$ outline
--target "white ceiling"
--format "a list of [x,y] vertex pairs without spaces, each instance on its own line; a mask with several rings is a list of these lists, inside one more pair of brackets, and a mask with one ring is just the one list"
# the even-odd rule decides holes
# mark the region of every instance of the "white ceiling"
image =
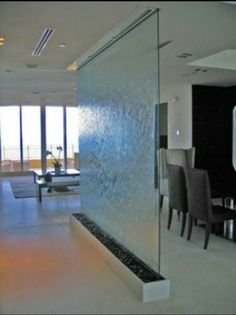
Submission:
[[189,65],[204,67],[216,68],[223,69],[236,70],[236,50],[228,49],[221,52],[202,58],[193,62],[189,63]]
[[[236,71],[206,67],[207,72],[193,71],[199,67],[186,65],[198,59],[229,49],[236,49],[235,35],[236,31],[236,6],[228,3],[218,2],[174,2],[106,1],[88,2],[84,1],[44,2],[24,2],[18,1],[14,2],[2,1],[0,5],[0,35],[6,38],[5,46],[0,47],[0,105],[17,104],[76,104],[76,72],[70,72],[66,68],[89,49],[107,33],[124,21],[140,6],[148,6],[160,8],[160,43],[170,40],[174,42],[160,50],[160,62],[161,88],[166,89],[169,85],[182,84],[207,84],[227,86],[236,85]],[[41,56],[30,56],[42,32],[45,27],[55,28],[55,32],[49,41]],[[26,64],[38,64],[38,69],[27,69]],[[187,58],[178,58],[183,53],[192,53],[193,55]],[[60,48],[59,43],[66,43],[66,48]]]

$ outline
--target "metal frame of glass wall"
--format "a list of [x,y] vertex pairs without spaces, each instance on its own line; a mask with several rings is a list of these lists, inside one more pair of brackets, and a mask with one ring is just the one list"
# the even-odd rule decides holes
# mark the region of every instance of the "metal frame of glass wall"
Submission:
[[[20,127],[19,133],[20,153],[19,151],[20,157],[20,171],[3,171],[2,168],[3,159],[2,144],[2,139],[1,118],[0,121],[0,176],[17,174],[25,172],[31,172],[31,170],[25,171],[23,161],[24,163],[24,153],[23,149],[24,145],[23,126],[24,123],[22,117],[22,107],[27,105],[17,105],[7,105],[2,107],[8,107],[17,106],[19,109],[19,129]],[[54,107],[49,105],[42,106],[38,105],[40,108],[40,125],[41,129],[40,134],[41,156],[40,161],[41,159],[42,170],[47,170],[47,141],[46,118],[46,107]],[[63,143],[64,151],[63,155],[64,163],[64,168],[66,169],[68,164],[67,162],[68,158],[67,147],[67,126],[67,108],[79,108],[76,106],[58,105],[63,108],[63,122],[62,126],[63,132]],[[32,107],[37,105],[30,105]]]

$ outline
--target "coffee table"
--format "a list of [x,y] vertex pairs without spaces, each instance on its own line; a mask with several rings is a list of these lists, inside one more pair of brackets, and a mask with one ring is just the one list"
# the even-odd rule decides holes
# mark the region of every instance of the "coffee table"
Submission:
[[51,188],[55,188],[71,186],[78,186],[80,185],[79,180],[69,180],[56,181],[46,182],[44,177],[48,172],[53,177],[51,178],[66,177],[72,177],[79,176],[81,172],[75,169],[66,169],[68,170],[63,170],[59,173],[54,173],[56,172],[52,170],[48,170],[44,172],[40,170],[35,170],[33,171],[34,179],[34,183],[38,186],[39,198],[39,202],[42,202],[42,189],[47,187],[51,189]]
[[53,177],[73,177],[78,176],[80,175],[80,171],[75,169],[60,170],[62,171],[59,173],[54,173],[56,172],[52,169],[48,169],[47,171],[37,170],[33,170],[34,182],[35,184],[37,179],[40,180],[42,178],[44,178],[47,173],[51,173],[49,174]]

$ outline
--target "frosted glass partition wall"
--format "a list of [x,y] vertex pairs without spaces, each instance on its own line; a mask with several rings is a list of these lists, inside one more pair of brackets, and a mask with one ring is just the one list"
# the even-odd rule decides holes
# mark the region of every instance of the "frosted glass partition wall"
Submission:
[[158,11],[156,11],[87,63],[78,68],[78,93],[80,124],[79,128],[80,138],[80,158],[81,172],[80,183],[82,208],[86,215],[145,262],[159,272],[159,193],[157,187],[155,189],[155,147],[158,147],[158,125],[155,129],[155,105],[159,100],[158,81]]

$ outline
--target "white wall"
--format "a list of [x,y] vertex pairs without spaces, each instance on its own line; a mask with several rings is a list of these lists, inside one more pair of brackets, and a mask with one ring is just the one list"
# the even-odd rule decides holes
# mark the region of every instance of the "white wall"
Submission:
[[[188,148],[192,146],[192,85],[174,85],[176,86],[161,87],[160,96],[160,103],[168,102],[168,148]],[[179,135],[175,134],[178,129],[179,131]]]

